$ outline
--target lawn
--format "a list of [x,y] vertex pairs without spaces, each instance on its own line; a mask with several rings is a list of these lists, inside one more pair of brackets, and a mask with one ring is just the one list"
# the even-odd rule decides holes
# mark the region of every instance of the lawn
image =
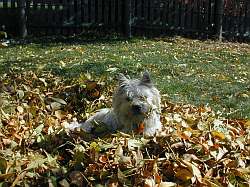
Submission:
[[91,42],[77,41],[61,42],[57,43],[52,41],[37,41],[23,45],[15,45],[0,50],[0,74],[11,72],[21,72],[32,70],[37,73],[50,72],[57,76],[64,77],[65,79],[79,77],[80,74],[89,73],[95,77],[106,76],[108,80],[113,80],[118,72],[122,72],[131,76],[136,76],[145,70],[149,70],[164,99],[174,102],[192,104],[197,106],[204,105],[209,105],[214,110],[224,114],[224,116],[232,118],[250,118],[250,47],[248,44],[230,43],[221,43],[213,41],[202,41],[179,38],[173,39],[165,38],[163,39],[133,39],[128,41],[124,40],[95,41]]
[[[250,186],[250,94],[250,48],[249,44],[229,43],[220,43],[213,41],[203,41],[179,38],[166,38],[148,39],[136,38],[127,41],[118,39],[93,41],[89,41],[66,39],[60,42],[50,39],[41,39],[13,45],[0,49],[0,186],[65,186],[142,186],[146,187],[207,186],[219,187],[224,186]],[[136,78],[144,70],[149,70],[157,87],[161,91],[162,99],[162,109],[161,113],[162,131],[153,137],[146,137],[136,131],[128,133],[118,132],[102,137],[97,137],[92,133],[87,133],[79,128],[72,132],[67,128],[74,121],[83,121],[96,110],[111,105],[112,94],[116,83],[116,76],[120,72]]]

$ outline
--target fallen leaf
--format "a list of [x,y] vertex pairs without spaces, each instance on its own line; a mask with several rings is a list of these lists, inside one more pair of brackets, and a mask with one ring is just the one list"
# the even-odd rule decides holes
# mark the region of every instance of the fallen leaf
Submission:
[[176,167],[175,175],[177,178],[183,181],[187,181],[191,179],[193,177],[193,173],[189,170],[185,168],[179,167],[177,169]]

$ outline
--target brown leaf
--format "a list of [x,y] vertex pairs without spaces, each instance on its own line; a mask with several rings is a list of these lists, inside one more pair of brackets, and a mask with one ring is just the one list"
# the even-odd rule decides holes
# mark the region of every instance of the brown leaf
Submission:
[[177,167],[179,168],[176,168],[175,173],[176,171],[175,175],[177,178],[183,181],[187,181],[191,179],[193,177],[193,173],[189,170],[185,168],[181,167]]
[[3,181],[9,179],[11,177],[15,176],[15,173],[9,173],[5,174],[0,174],[0,181]]
[[83,174],[79,171],[72,171],[69,176],[70,180],[72,185],[81,186],[82,186],[82,185],[84,181],[84,179]]
[[99,161],[104,164],[106,164],[108,161],[109,160],[107,156],[106,155],[102,155],[99,157]]

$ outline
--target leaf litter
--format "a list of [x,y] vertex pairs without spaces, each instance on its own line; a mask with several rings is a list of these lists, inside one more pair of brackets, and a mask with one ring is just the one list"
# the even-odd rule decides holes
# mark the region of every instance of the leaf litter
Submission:
[[233,120],[224,118],[207,106],[194,106],[187,104],[172,103],[163,98],[161,119],[165,129],[156,137],[148,138],[135,134],[126,134],[121,132],[100,138],[95,137],[80,130],[73,132],[67,130],[65,126],[74,120],[83,121],[96,110],[103,107],[110,107],[113,85],[108,86],[105,77],[99,78],[93,78],[88,74],[82,75],[77,79],[70,80],[59,78],[51,74],[38,75],[32,72],[27,72],[18,74],[5,74],[0,80],[0,186],[36,186],[40,185],[59,186],[68,186],[72,185],[79,186],[138,186],[151,187],[156,186],[160,187],[181,186],[249,186],[250,182],[250,120]]

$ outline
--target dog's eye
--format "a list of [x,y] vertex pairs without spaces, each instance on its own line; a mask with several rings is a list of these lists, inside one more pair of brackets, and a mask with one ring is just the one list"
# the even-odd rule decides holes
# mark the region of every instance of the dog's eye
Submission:
[[127,95],[126,99],[128,102],[132,101],[132,98],[128,96]]

